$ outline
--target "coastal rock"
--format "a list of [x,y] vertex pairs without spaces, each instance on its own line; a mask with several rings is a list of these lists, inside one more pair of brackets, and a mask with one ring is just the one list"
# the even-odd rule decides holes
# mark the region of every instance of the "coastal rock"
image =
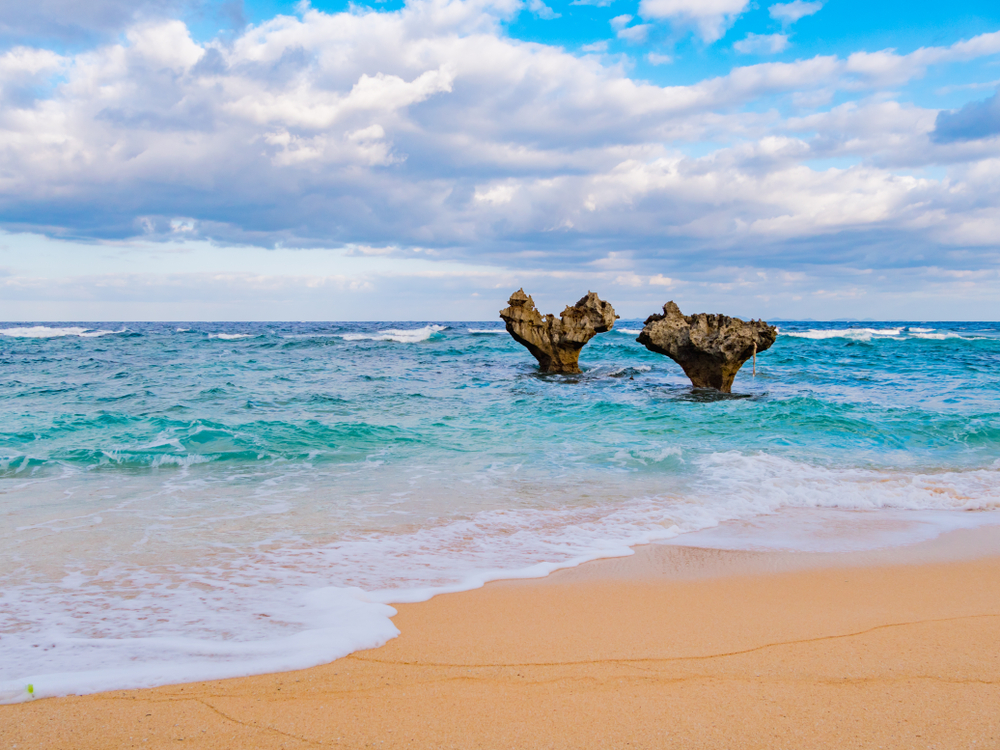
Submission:
[[597,334],[611,330],[618,317],[610,304],[602,300],[594,292],[589,292],[573,306],[567,306],[558,320],[553,314],[540,315],[532,299],[521,289],[511,295],[507,307],[499,312],[506,325],[506,329],[516,341],[526,347],[537,360],[542,371],[552,373],[580,373],[578,360],[581,349]]
[[773,344],[777,337],[777,329],[763,321],[745,321],[730,316],[711,314],[683,315],[675,303],[671,301],[664,305],[662,314],[651,315],[646,321],[637,341],[651,351],[666,355],[679,364],[696,388],[714,388],[725,393],[731,392],[732,383],[741,366],[756,353],[763,352]]

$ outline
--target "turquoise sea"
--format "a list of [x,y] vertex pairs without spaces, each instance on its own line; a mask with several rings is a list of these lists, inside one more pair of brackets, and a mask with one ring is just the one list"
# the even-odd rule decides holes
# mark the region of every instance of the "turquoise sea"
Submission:
[[531,576],[732,521],[797,509],[919,513],[924,534],[968,523],[1000,521],[1000,323],[780,323],[777,343],[738,375],[732,397],[692,390],[677,365],[635,343],[640,321],[621,321],[582,350],[582,376],[541,376],[529,354],[494,321],[393,323],[0,323],[0,703],[43,696],[292,669],[322,663],[395,636],[390,604],[468,588],[499,577]]

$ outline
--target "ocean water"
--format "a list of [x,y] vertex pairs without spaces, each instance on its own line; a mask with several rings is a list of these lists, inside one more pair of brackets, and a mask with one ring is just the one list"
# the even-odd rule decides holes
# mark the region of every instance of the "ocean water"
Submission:
[[[0,703],[42,696],[223,677],[312,666],[395,637],[391,604],[474,587],[495,578],[538,576],[591,559],[629,554],[632,545],[675,539],[729,521],[815,511],[820,526],[835,510],[914,515],[922,536],[974,523],[1000,523],[1000,323],[780,323],[778,343],[739,373],[732,397],[692,390],[677,365],[634,342],[641,322],[623,321],[582,350],[582,376],[541,376],[531,356],[494,322],[400,323],[0,324]],[[895,532],[890,544],[911,539]]]

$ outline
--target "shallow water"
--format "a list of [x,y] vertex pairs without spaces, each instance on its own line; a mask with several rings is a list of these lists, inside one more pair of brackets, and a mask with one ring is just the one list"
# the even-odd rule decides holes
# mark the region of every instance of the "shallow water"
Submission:
[[[692,390],[677,366],[634,342],[639,321],[619,321],[615,331],[596,337],[582,352],[582,376],[540,376],[531,357],[494,323],[238,324],[0,324],[0,700],[22,700],[29,682],[38,696],[305,667],[383,642],[395,634],[385,602],[406,601],[504,576],[535,575],[597,557],[628,554],[630,546],[793,507],[936,511],[930,519],[1000,510],[1000,325],[992,323],[781,324],[777,343],[738,375],[732,397]],[[901,532],[883,543],[903,543],[915,537]]]

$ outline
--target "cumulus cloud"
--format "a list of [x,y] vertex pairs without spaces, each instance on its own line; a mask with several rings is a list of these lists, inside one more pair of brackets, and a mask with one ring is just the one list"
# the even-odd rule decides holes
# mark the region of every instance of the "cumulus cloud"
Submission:
[[749,6],[749,0],[641,0],[638,13],[645,19],[665,19],[679,26],[692,26],[704,42],[711,43],[721,38],[734,21]]
[[[992,211],[1000,201],[995,154],[976,142],[927,136],[948,130],[945,115],[886,97],[882,88],[918,77],[930,66],[1000,51],[1000,33],[902,55],[890,50],[739,66],[722,75],[684,85],[659,86],[629,78],[621,61],[508,38],[501,26],[525,8],[518,0],[426,0],[394,12],[304,13],[279,17],[228,40],[198,43],[177,20],[135,23],[121,41],[68,56],[22,46],[0,56],[0,213],[5,229],[103,241],[140,237],[152,244],[209,240],[219,246],[395,248],[385,258],[416,251],[433,262],[464,262],[552,274],[614,256],[616,268],[587,267],[646,290],[685,278],[675,268],[703,263],[708,248],[716,263],[737,269],[752,252],[755,266],[795,271],[809,262],[842,267],[899,268],[923,253],[938,268],[983,268],[997,255]],[[820,110],[788,118],[770,104],[784,96],[796,103],[813,94]],[[927,164],[950,165],[948,180],[917,173]],[[628,14],[611,21],[616,32],[639,28]],[[816,164],[840,158],[836,169]]]
[[932,136],[937,143],[948,143],[958,141],[967,141],[991,137],[1000,134],[1000,92],[984,100],[971,102],[956,111],[943,111],[938,114]]
[[736,51],[746,54],[774,54],[779,53],[787,49],[789,42],[788,35],[778,33],[767,35],[761,35],[750,33],[743,39],[736,42],[733,46]]
[[792,24],[804,17],[815,14],[823,8],[823,3],[818,1],[813,2],[809,2],[805,0],[793,0],[792,2],[786,3],[781,3],[770,6],[769,10],[769,14],[772,18],[781,22],[786,25]]
[[[36,0],[32,2],[5,2],[0,17],[0,40],[21,41],[27,37],[76,43],[110,38],[136,21],[167,17],[183,10],[206,10],[206,0],[88,0],[84,3],[77,0]],[[239,6],[224,2],[221,8],[224,14],[240,16]]]

